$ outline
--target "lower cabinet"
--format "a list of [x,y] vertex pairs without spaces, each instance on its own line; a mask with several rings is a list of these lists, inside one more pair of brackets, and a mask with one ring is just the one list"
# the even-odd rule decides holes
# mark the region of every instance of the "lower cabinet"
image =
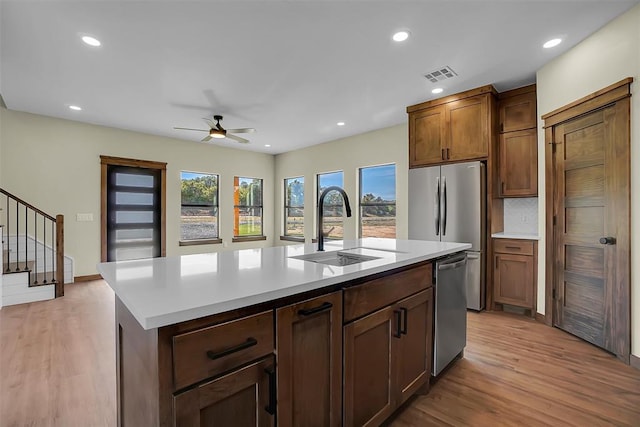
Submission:
[[342,386],[342,291],[333,293],[277,309],[276,314],[276,342],[278,373],[278,425],[282,427],[293,426],[340,426],[342,414],[341,390]]
[[244,427],[267,426],[274,426],[274,416],[276,409],[276,398],[275,393],[276,381],[273,356],[234,371],[216,379],[174,396],[175,427],[211,426],[215,425]]
[[432,361],[433,313],[433,290],[429,288],[348,324],[344,328],[344,426],[378,426],[400,405],[429,380]]
[[536,270],[535,255],[535,242],[516,239],[494,239],[494,302],[511,305],[529,309],[535,314]]

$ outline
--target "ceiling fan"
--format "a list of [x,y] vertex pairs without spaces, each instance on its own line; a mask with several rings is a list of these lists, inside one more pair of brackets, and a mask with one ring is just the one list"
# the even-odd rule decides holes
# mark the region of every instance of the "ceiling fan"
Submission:
[[213,115],[213,120],[217,121],[214,123],[211,119],[203,118],[210,128],[209,130],[177,127],[173,129],[182,130],[187,130],[207,132],[210,134],[201,140],[203,142],[209,141],[213,138],[221,139],[224,138],[229,138],[240,143],[249,143],[250,141],[246,139],[232,134],[237,133],[252,133],[256,131],[254,128],[225,129],[220,125],[220,121],[223,119],[223,115]]

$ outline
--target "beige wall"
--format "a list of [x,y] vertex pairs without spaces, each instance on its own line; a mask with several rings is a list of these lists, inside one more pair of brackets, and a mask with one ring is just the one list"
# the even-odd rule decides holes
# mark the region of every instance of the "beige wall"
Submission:
[[305,176],[305,235],[308,243],[315,234],[314,222],[316,205],[314,197],[316,174],[342,170],[344,174],[344,188],[349,197],[353,211],[353,216],[345,219],[344,238],[349,239],[355,238],[358,231],[357,213],[358,187],[358,169],[367,166],[396,163],[396,227],[397,238],[407,239],[407,215],[408,143],[408,126],[404,124],[365,133],[278,155],[275,161],[275,203],[276,209],[274,229],[278,235],[282,235],[284,226],[284,179],[299,176]]
[[[538,114],[542,115],[623,79],[627,77],[633,77],[632,91],[631,168],[632,193],[631,198],[631,242],[632,270],[631,274],[632,302],[632,353],[640,356],[640,190],[640,110],[640,84],[640,5],[630,11],[613,21],[566,53],[543,67],[537,74]],[[539,137],[539,217],[540,243],[539,260],[545,260],[544,240],[545,232],[545,204],[544,133],[540,126]],[[544,262],[539,264],[538,301],[538,311],[544,313],[545,306],[544,293]]]
[[[3,188],[51,214],[65,214],[65,252],[75,260],[75,276],[96,274],[95,266],[100,260],[100,155],[104,155],[167,162],[167,229],[167,255],[269,246],[273,245],[273,194],[274,156],[174,139],[13,111],[0,108],[0,179]],[[220,174],[220,236],[227,245],[211,245],[179,247],[180,199],[180,174],[182,170]],[[233,175],[262,178],[264,185],[264,232],[268,239],[261,242],[231,243],[233,232]],[[76,213],[93,213],[94,222],[76,222]]]

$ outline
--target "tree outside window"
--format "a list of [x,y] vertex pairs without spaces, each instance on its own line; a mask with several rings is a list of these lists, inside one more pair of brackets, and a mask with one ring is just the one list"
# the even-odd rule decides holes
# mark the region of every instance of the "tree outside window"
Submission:
[[285,226],[284,235],[292,237],[304,237],[304,177],[297,177],[295,178],[289,178],[284,180],[285,190]]
[[262,225],[263,221],[262,179],[241,177],[234,177],[234,237],[242,237],[263,236],[263,229]]
[[201,173],[187,172],[183,171],[181,174],[181,232],[180,236],[181,241],[191,241],[217,239],[219,235],[218,218],[218,175]]
[[360,237],[375,237],[396,238],[396,183],[395,164],[363,168],[360,169]]
[[[343,201],[342,196],[338,191],[333,191],[326,195],[324,202],[324,223],[323,232],[326,238],[333,239],[343,239],[344,234],[343,231],[344,227],[343,212]],[[317,179],[317,193],[318,201],[322,191],[328,187],[336,185],[343,188],[343,171],[328,173],[318,174]]]

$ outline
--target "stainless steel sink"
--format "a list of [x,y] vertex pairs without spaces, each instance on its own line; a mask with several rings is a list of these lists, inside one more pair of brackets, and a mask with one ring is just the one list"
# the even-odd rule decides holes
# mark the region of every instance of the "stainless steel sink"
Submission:
[[344,266],[351,265],[373,260],[380,259],[381,257],[370,256],[366,255],[338,252],[321,252],[289,257],[295,259],[329,265],[340,266]]

